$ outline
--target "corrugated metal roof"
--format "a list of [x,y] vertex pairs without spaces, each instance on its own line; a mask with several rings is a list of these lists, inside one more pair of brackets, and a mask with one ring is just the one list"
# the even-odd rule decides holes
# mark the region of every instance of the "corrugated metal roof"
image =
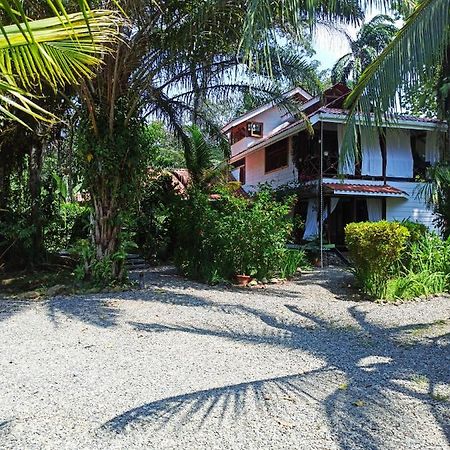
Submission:
[[359,194],[366,194],[375,195],[380,194],[384,196],[408,196],[405,192],[397,188],[393,187],[389,185],[377,185],[361,184],[339,183],[323,183],[324,187],[329,190],[333,191],[333,193],[344,192]]

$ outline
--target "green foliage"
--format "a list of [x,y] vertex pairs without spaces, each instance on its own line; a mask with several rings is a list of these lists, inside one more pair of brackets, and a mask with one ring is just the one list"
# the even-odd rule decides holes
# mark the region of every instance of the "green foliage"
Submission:
[[332,68],[331,77],[333,83],[341,82],[345,83],[357,81],[367,66],[375,60],[375,59],[391,41],[398,30],[395,24],[394,18],[386,15],[377,15],[368,22],[362,25],[355,40],[348,38],[351,51],[340,58]]
[[397,269],[400,258],[410,235],[408,229],[399,223],[393,222],[382,221],[380,222],[370,222],[350,223],[345,227],[346,241],[350,254],[352,260],[355,265],[355,275],[366,293],[377,298],[385,298],[387,289],[388,280]]
[[429,296],[435,294],[441,293],[446,291],[448,284],[448,275],[440,272],[434,272],[426,271],[417,273],[410,271],[406,273],[403,273],[399,276],[392,279],[388,280],[387,288],[385,297],[389,300],[392,299],[396,299],[407,300],[424,296]]
[[428,174],[430,178],[429,182],[423,184],[417,194],[424,199],[429,207],[433,209],[435,216],[434,222],[446,239],[450,236],[450,166],[447,164],[439,164],[430,168]]
[[172,133],[167,130],[162,122],[156,121],[147,126],[143,130],[143,137],[146,143],[149,155],[150,165],[153,169],[180,168],[185,167],[184,151],[179,142]]
[[[221,175],[220,166],[224,161],[225,157],[229,150],[229,144],[222,138],[216,143],[194,124],[186,128],[188,137],[187,140],[188,146],[185,150],[186,167],[189,171],[192,183],[198,188],[206,189],[210,183]],[[222,169],[226,166],[222,164]]]
[[[220,191],[220,197],[212,202],[210,196],[196,189],[189,191],[189,197],[181,201],[177,209],[176,229],[177,233],[177,249],[175,257],[176,264],[185,275],[197,279],[212,282],[222,279],[230,280],[237,274],[247,274],[259,279],[270,276],[282,270],[286,273],[292,272],[292,266],[296,263],[286,248],[286,242],[292,230],[292,224],[288,216],[292,202],[279,203],[274,200],[271,192],[264,188],[250,200],[234,196],[224,190]],[[291,258],[290,262],[286,263],[286,258]]]
[[403,220],[400,222],[402,226],[406,227],[409,233],[408,244],[413,244],[419,242],[429,234],[428,228],[423,224],[409,220]]
[[296,272],[298,268],[304,268],[309,267],[309,263],[306,254],[303,250],[289,249],[285,252],[285,257],[280,267],[280,274],[282,278],[291,278]]
[[46,250],[52,253],[68,248],[79,239],[87,237],[89,232],[89,222],[90,208],[77,203],[64,202],[60,204],[57,213],[47,225],[44,231],[44,242]]
[[413,243],[405,250],[409,255],[408,261],[410,261],[408,269],[416,273],[425,272],[450,274],[450,240],[443,240],[435,234],[431,233],[428,233],[419,240]]
[[173,253],[173,242],[174,238],[173,221],[176,216],[176,210],[173,205],[177,203],[177,194],[174,190],[172,184],[172,173],[163,171],[148,179],[141,188],[141,195],[127,219],[127,229],[134,232],[135,240],[140,252],[145,259],[157,263],[163,261],[167,261]]
[[[118,251],[102,259],[97,259],[95,253],[95,249],[90,240],[85,239],[81,239],[72,246],[71,253],[80,261],[74,270],[75,278],[80,281],[88,281],[99,287],[105,287],[120,284],[126,281],[126,272],[123,264],[126,258],[126,244],[121,246]],[[121,272],[118,277],[112,268],[116,262],[121,268]]]
[[448,289],[450,277],[450,241],[446,241],[437,235],[429,232],[425,226],[409,221],[404,221],[400,223],[389,223],[385,222],[371,223],[349,224],[346,229],[346,238],[352,259],[355,264],[355,273],[364,291],[378,299],[395,300],[399,299],[404,300],[441,293]]

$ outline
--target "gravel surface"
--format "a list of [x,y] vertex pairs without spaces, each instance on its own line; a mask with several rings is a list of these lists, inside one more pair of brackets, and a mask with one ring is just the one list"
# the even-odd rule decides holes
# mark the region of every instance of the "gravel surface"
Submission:
[[165,268],[145,273],[146,288],[130,292],[54,298],[43,302],[0,300],[0,449],[221,449],[397,449],[450,449],[450,299],[445,297],[399,305],[380,305],[362,301],[347,288],[352,276],[341,270],[332,268],[303,275],[295,282],[250,289],[210,287],[186,281]]

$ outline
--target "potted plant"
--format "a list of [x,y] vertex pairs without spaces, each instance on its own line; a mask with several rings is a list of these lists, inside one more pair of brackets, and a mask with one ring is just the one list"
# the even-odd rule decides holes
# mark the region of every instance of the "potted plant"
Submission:
[[236,283],[240,286],[247,286],[249,282],[250,282],[252,278],[250,274],[251,272],[249,259],[247,256],[245,251],[237,251],[234,258],[236,271],[235,276]]

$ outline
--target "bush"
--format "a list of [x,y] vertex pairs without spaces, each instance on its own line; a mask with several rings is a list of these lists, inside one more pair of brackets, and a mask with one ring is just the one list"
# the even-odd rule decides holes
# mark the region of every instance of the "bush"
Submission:
[[230,280],[237,274],[247,274],[259,279],[281,272],[291,275],[293,266],[300,260],[294,261],[285,244],[292,230],[292,223],[288,216],[291,208],[291,201],[276,202],[271,191],[263,189],[250,200],[235,196],[222,189],[216,200],[211,201],[210,196],[197,190],[190,190],[188,198],[179,202],[176,223],[177,246],[175,261],[180,270],[187,276],[209,282],[216,282],[223,279]]
[[347,225],[345,229],[346,239],[346,244],[349,250],[351,259],[355,265],[355,274],[357,279],[366,293],[377,298],[385,298],[389,278],[398,273],[400,258],[410,236],[408,229],[399,223],[383,221],[380,222],[369,222],[351,223]]
[[427,227],[423,224],[409,220],[404,220],[399,223],[407,229],[409,233],[408,244],[412,244],[416,243],[420,241],[428,235],[429,235],[429,231]]
[[66,249],[75,244],[78,240],[87,238],[89,234],[89,224],[90,208],[74,202],[64,202],[59,206],[59,210],[48,223],[44,230],[44,241],[46,249],[50,252],[53,253]]
[[402,300],[406,300],[423,296],[428,296],[441,293],[446,291],[448,284],[448,274],[441,272],[433,272],[426,270],[428,271],[418,272],[418,273],[411,271],[407,273],[402,273],[401,276],[389,280],[386,293],[386,299],[391,300],[401,299]]
[[380,299],[394,300],[399,299],[404,300],[441,293],[448,289],[450,274],[450,240],[444,241],[437,235],[429,232],[424,225],[408,221],[398,223],[389,223],[385,222],[349,224],[346,229],[346,239],[352,259],[355,264],[355,274],[365,292]]
[[282,278],[291,278],[296,272],[299,267],[309,267],[309,264],[307,256],[304,250],[287,249],[284,260],[280,268],[280,274]]
[[134,239],[138,247],[140,253],[146,260],[156,264],[167,261],[173,254],[173,243],[174,239],[173,222],[174,218],[177,218],[177,211],[173,207],[178,194],[174,190],[172,184],[172,177],[170,173],[162,173],[151,177],[141,186],[140,198],[126,218],[126,225],[127,229],[134,233]]

